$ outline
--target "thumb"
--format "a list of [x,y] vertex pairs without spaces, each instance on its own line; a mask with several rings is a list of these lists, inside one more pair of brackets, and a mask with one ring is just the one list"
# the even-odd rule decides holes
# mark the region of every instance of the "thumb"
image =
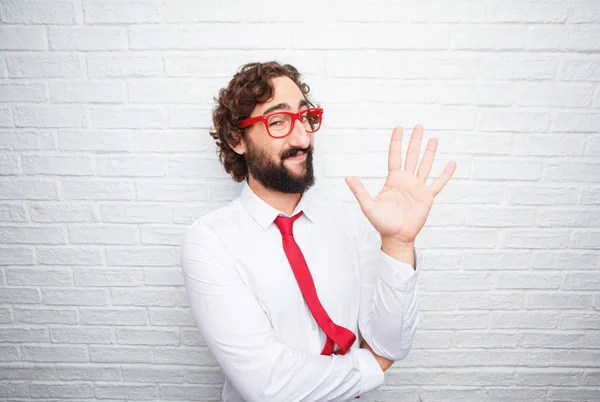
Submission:
[[359,203],[364,214],[369,212],[372,206],[373,200],[361,180],[356,177],[352,176],[348,176],[345,178],[346,184],[347,184]]

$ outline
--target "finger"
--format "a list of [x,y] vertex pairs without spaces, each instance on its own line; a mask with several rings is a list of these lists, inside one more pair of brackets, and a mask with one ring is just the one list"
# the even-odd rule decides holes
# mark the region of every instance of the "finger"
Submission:
[[389,148],[388,161],[388,171],[401,171],[402,153],[402,142],[403,132],[402,127],[396,126],[393,131],[391,139]]
[[430,184],[430,188],[432,189],[435,196],[441,191],[450,179],[455,171],[457,166],[455,162],[450,162],[445,168],[443,172]]
[[418,159],[421,143],[423,132],[423,128],[421,125],[417,125],[413,130],[409,143],[406,156],[405,171],[409,172],[412,174],[414,174]]
[[370,195],[361,180],[357,178],[352,176],[348,176],[345,180],[347,184],[356,198],[360,205],[363,212],[366,213],[370,211],[373,201],[372,197]]
[[424,181],[426,180],[431,170],[435,156],[437,148],[438,142],[436,138],[431,138],[428,142],[422,159],[417,172],[417,177]]

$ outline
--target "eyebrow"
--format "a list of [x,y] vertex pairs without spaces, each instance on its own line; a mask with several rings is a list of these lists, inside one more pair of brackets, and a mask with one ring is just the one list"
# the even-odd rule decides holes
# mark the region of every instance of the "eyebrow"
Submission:
[[[282,102],[277,104],[270,107],[263,111],[262,115],[265,115],[273,112],[279,110],[289,110],[291,109],[290,105],[284,102]],[[299,103],[298,109],[299,107],[299,109],[304,106],[310,106],[310,104],[307,99],[302,99]]]

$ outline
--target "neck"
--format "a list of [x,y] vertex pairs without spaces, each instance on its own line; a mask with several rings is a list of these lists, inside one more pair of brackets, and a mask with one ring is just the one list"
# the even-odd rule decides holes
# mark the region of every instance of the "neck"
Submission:
[[249,186],[256,195],[272,207],[290,216],[298,204],[303,194],[289,194],[280,192],[266,187],[249,175],[248,180]]

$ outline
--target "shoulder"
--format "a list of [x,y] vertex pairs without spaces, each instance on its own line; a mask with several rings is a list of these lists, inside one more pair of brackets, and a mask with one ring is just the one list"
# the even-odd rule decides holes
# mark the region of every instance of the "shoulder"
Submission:
[[213,243],[219,241],[215,228],[222,227],[235,220],[235,217],[239,210],[241,210],[241,205],[238,198],[236,198],[226,205],[215,209],[196,219],[185,229],[182,242],[182,246],[188,243]]

